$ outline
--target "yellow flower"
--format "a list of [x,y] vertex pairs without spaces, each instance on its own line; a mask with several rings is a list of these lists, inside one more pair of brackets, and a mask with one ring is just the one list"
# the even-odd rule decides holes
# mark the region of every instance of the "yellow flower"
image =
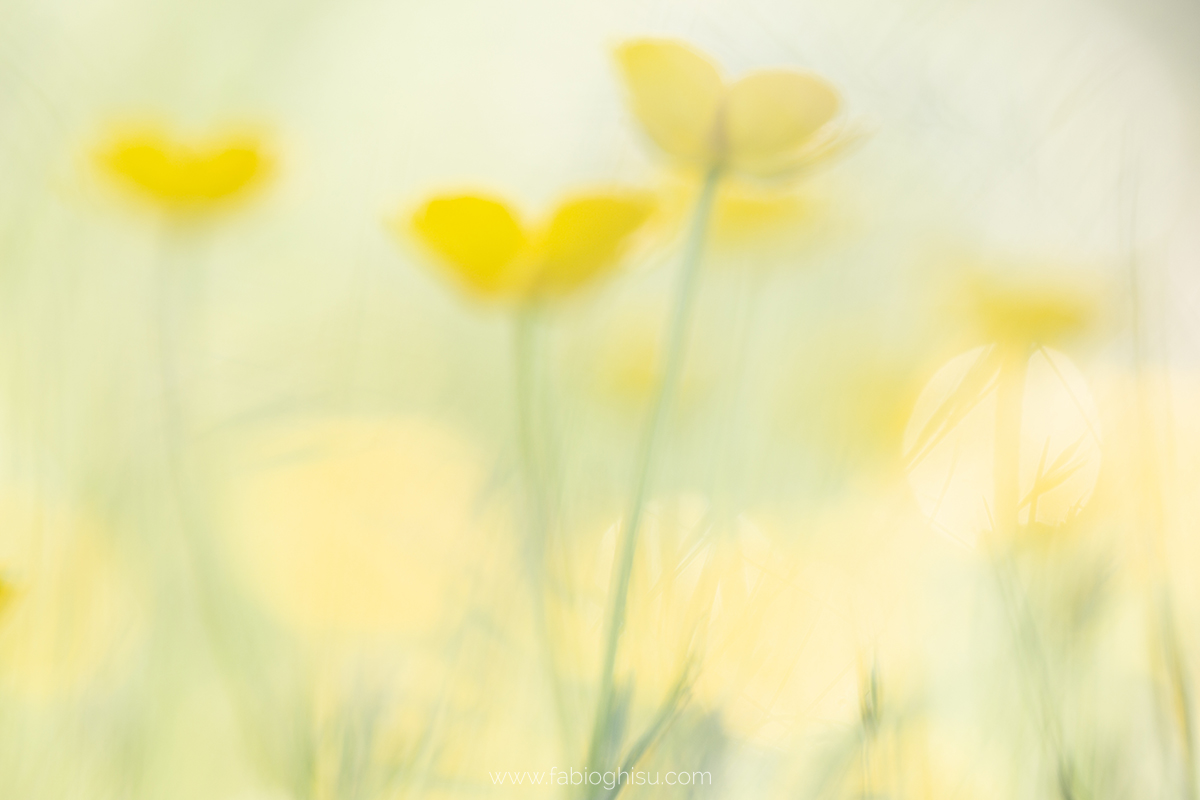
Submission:
[[1018,426],[1011,440],[1004,440],[996,430],[1002,362],[1011,357],[1001,345],[987,345],[956,356],[934,374],[917,400],[904,435],[905,466],[919,506],[936,529],[953,539],[973,546],[983,534],[995,529],[997,447],[1015,446],[1015,521],[1024,531],[1039,532],[1060,528],[1079,515],[1091,497],[1099,476],[1103,456],[1099,413],[1085,377],[1065,354],[1044,346],[1022,357],[1024,372]]
[[[835,611],[834,595],[843,593],[846,576],[826,559],[801,561],[761,520],[745,512],[728,519],[701,494],[664,495],[648,504],[629,589],[625,631],[615,667],[617,683],[623,686],[633,727],[644,724],[643,717],[658,712],[682,683],[686,697],[704,713],[719,712],[725,731],[764,745],[777,745],[788,733],[832,721],[843,726],[855,709],[854,630],[845,613]],[[594,532],[572,531],[548,598],[556,660],[567,682],[590,683],[598,678],[613,563],[618,544],[619,521],[598,536]]]
[[259,139],[244,135],[231,135],[193,143],[182,142],[155,128],[141,128],[113,137],[97,154],[97,161],[105,171],[152,201],[172,211],[204,211],[240,195],[264,177],[270,167]]
[[98,520],[77,511],[45,502],[27,489],[0,486],[0,570],[5,575],[0,581],[0,688],[29,697],[46,698],[92,686],[106,685],[124,676],[144,639],[144,595],[130,568],[110,542],[111,533]]
[[1007,345],[1023,347],[1033,344],[1057,343],[1085,332],[1093,326],[1099,316],[1101,303],[1095,286],[1079,284],[1072,285],[1050,280],[1021,280],[1002,281],[979,279],[971,287],[974,310],[981,331],[987,339]]
[[631,96],[632,108],[650,138],[667,154],[683,162],[709,168],[726,168],[755,175],[773,175],[799,168],[828,152],[842,141],[829,125],[840,109],[840,98],[831,85],[815,74],[785,69],[759,70],[731,83],[726,81],[715,64],[702,53],[678,41],[640,38],[619,47],[616,56]]
[[449,623],[479,582],[470,577],[479,563],[497,564],[503,558],[503,510],[481,508],[479,500],[486,476],[481,454],[452,428],[418,417],[376,418],[329,418],[281,426],[249,442],[239,462],[227,520],[230,561],[248,585],[280,620],[310,637],[339,636],[349,641],[401,634],[424,636]]
[[579,196],[561,204],[545,225],[531,228],[523,225],[509,206],[498,200],[476,195],[441,196],[426,202],[412,218],[411,225],[417,236],[432,249],[457,280],[471,292],[484,297],[523,300],[541,299],[565,295],[615,266],[632,236],[646,223],[655,205],[648,195],[634,192],[609,192]]
[[14,586],[10,584],[4,576],[0,576],[0,619],[17,597],[17,592]]
[[[739,175],[726,175],[716,190],[705,242],[705,270],[711,274],[731,267],[740,273],[750,272],[764,274],[779,270],[791,270],[812,260],[847,237],[855,235],[854,219],[842,212],[851,207],[836,180],[830,181],[817,177],[803,181],[766,181]],[[662,182],[660,219],[663,229],[676,230],[686,226],[701,182],[693,169],[671,170]]]

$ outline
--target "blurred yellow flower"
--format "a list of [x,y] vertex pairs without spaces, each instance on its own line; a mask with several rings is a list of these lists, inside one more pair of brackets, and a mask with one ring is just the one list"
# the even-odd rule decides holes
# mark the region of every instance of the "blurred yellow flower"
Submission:
[[[646,525],[641,538],[629,594],[628,642],[617,667],[621,680],[628,682],[632,701],[647,707],[660,703],[682,676],[703,611],[705,550],[696,546],[710,526],[707,503],[701,496],[683,495],[649,503]],[[555,559],[548,601],[555,661],[568,679],[589,682],[597,679],[602,655],[605,607],[620,525],[615,521],[605,527],[575,531],[564,538],[562,557]]]
[[26,492],[7,488],[0,491],[0,565],[5,577],[0,583],[0,687],[31,697],[48,697],[76,690],[106,677],[118,677],[140,643],[145,620],[141,596],[128,567],[109,544],[107,533],[96,521],[65,509],[51,506]]
[[[565,358],[589,365],[585,373],[584,391],[616,408],[622,419],[627,419],[651,400],[664,367],[664,344],[662,340],[662,319],[669,310],[651,305],[614,315],[605,321],[595,337],[578,351],[573,351]],[[704,347],[696,347],[681,372],[675,399],[675,412],[683,417],[691,417],[712,393],[716,385],[716,366],[711,352]]]
[[418,418],[334,418],[278,428],[249,445],[230,508],[228,545],[234,564],[247,583],[282,621],[305,633],[367,639],[396,634],[426,634],[444,624],[471,597],[473,567],[503,559],[503,521],[478,509],[487,470],[473,444],[450,427]]
[[[543,226],[528,227],[522,224],[512,209],[501,201],[477,195],[441,196],[426,202],[411,219],[411,229],[439,258],[462,287],[481,297],[519,301],[533,301],[566,295],[616,266],[632,236],[647,222],[655,206],[648,193],[612,191],[582,195],[562,203]],[[396,227],[405,230],[403,222]]]
[[705,653],[695,693],[703,707],[719,710],[726,728],[747,740],[773,746],[800,732],[841,728],[853,720],[857,709],[856,660],[858,656],[857,633],[845,599],[847,576],[832,563],[804,555],[764,533],[757,521],[744,515],[738,517],[734,538],[713,552],[718,584],[705,637]]
[[703,54],[682,42],[660,39],[637,39],[620,46],[615,54],[631,96],[633,110],[650,138],[668,155],[686,163],[707,168],[726,168],[755,175],[774,175],[797,169],[828,153],[842,141],[829,125],[839,111],[841,100],[831,85],[815,74],[787,69],[758,70],[732,83],[725,81],[716,65]]
[[[833,243],[847,232],[847,220],[838,217],[839,206],[843,203],[835,188],[814,181],[770,183],[728,174],[716,189],[712,213],[706,232],[706,270],[732,267],[739,271],[767,272],[807,261],[814,252]],[[672,230],[685,226],[700,185],[693,170],[674,170],[662,183],[660,218],[665,229]]]
[[989,255],[950,247],[923,257],[935,271],[951,276],[944,285],[937,300],[941,310],[963,335],[958,344],[963,349],[982,344],[998,344],[1018,352],[1036,345],[1059,347],[1102,333],[1106,319],[1112,316],[1115,288],[1108,276],[1109,272],[1096,266],[1021,256]]
[[129,131],[113,137],[97,152],[97,161],[105,171],[155,203],[173,212],[194,212],[207,210],[239,195],[264,178],[269,168],[269,162],[258,138],[246,135],[229,135],[198,142],[186,142],[173,138],[161,129],[148,127]]
[[1085,378],[1066,355],[1043,346],[1027,356],[1019,406],[1018,442],[1003,442],[997,430],[998,381],[1006,351],[996,345],[976,348],[952,359],[934,374],[918,399],[904,436],[905,459],[909,480],[921,508],[935,527],[952,538],[969,544],[994,527],[996,449],[1006,444],[1017,446],[1017,522],[1027,529],[1059,526],[1075,517],[1089,500],[1099,474],[1102,456],[1099,414]]
[[2,619],[2,615],[6,612],[12,603],[16,598],[16,590],[5,577],[0,576],[0,619]]
[[1061,284],[1046,280],[1002,280],[979,278],[971,286],[973,309],[982,332],[990,341],[1021,347],[1031,344],[1051,344],[1081,334],[1094,324],[1099,316],[1100,304],[1094,287]]
[[[624,644],[615,666],[617,683],[627,694],[630,718],[642,725],[663,707],[682,683],[685,698],[706,712],[719,713],[725,730],[760,744],[774,745],[797,731],[830,723],[845,724],[855,709],[855,630],[832,597],[846,593],[837,584],[844,576],[825,561],[803,560],[754,518],[745,513],[724,521],[704,495],[686,494],[659,498],[649,504],[629,588]],[[619,525],[613,523],[598,541],[590,535],[574,537],[566,562],[574,573],[559,579],[551,599],[556,658],[567,678],[593,680],[602,645],[603,619]]]

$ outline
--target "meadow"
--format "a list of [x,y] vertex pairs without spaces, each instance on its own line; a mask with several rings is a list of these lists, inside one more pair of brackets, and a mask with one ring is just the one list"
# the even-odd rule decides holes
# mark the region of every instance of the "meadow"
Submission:
[[293,1],[7,0],[0,6],[0,800],[398,800],[402,798],[804,798],[814,800],[1198,799],[1200,427],[1200,170],[1200,63],[1192,52],[1200,17],[1186,2],[1099,0],[608,0]]

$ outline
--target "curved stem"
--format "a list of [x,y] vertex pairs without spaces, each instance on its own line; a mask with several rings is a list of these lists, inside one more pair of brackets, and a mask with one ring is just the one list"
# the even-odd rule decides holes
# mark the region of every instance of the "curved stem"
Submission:
[[678,386],[684,360],[686,340],[698,286],[699,270],[708,224],[720,175],[719,169],[713,167],[707,173],[694,208],[684,247],[674,306],[666,333],[663,367],[635,461],[633,486],[610,589],[611,605],[608,616],[601,674],[601,685],[587,761],[589,771],[599,766],[612,712],[616,656],[625,623],[628,591],[632,572],[637,536],[644,508],[645,497],[664,420]]

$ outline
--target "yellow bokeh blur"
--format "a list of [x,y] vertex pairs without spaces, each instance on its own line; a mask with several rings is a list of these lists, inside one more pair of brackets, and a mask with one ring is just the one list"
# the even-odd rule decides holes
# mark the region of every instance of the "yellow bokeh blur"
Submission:
[[392,800],[435,798],[942,800],[1200,799],[1200,595],[1195,524],[1200,490],[1200,192],[1195,9],[1184,0],[924,3],[913,0],[760,0],[297,4],[10,0],[0,11],[0,793],[0,800]]
[[528,302],[564,296],[617,266],[631,238],[653,213],[653,202],[648,196],[628,192],[586,194],[564,201],[542,227],[526,229],[512,210],[501,201],[473,195],[438,197],[424,204],[411,222],[416,234],[446,266],[455,280],[471,293],[489,299]]
[[4,602],[0,612],[0,683],[5,691],[46,700],[83,691],[94,685],[107,685],[110,690],[131,677],[148,622],[143,585],[139,586],[132,570],[118,555],[100,523],[22,489],[7,486],[0,495],[0,525],[5,533],[0,542],[0,572],[4,577]]
[[229,542],[246,583],[284,621],[311,635],[366,637],[398,635],[420,638],[450,623],[472,598],[472,573],[489,563],[506,560],[503,510],[483,506],[486,474],[480,454],[465,437],[439,423],[418,418],[334,419],[287,426],[263,436],[244,457],[245,472],[235,487]]
[[99,165],[114,178],[152,202],[173,213],[191,213],[204,211],[229,201],[247,192],[270,173],[270,161],[257,137],[246,135],[231,135],[198,142],[181,141],[160,129],[146,128],[114,134],[98,151],[96,158]]
[[624,43],[617,51],[617,59],[631,96],[633,110],[649,136],[667,155],[693,165],[731,169],[754,175],[771,175],[798,168],[811,153],[804,148],[814,142],[814,136],[834,118],[841,104],[836,91],[822,78],[808,73],[778,69],[756,72],[728,84],[708,57],[681,41],[645,39]]

